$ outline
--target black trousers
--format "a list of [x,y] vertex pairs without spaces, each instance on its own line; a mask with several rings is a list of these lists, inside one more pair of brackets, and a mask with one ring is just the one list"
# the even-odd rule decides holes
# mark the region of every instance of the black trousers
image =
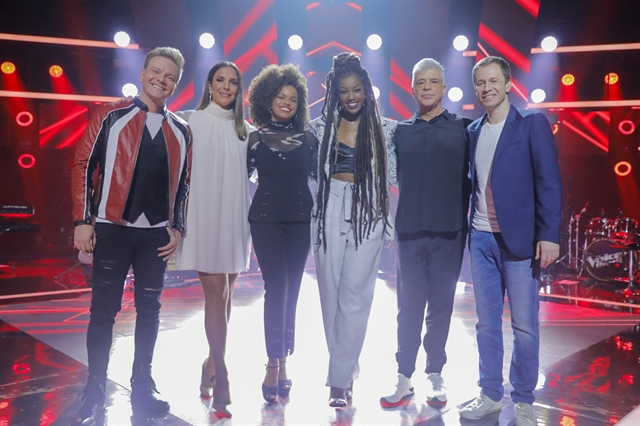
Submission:
[[416,360],[421,341],[423,320],[426,325],[426,333],[422,342],[427,355],[426,373],[440,373],[446,361],[445,347],[449,331],[456,285],[461,268],[466,232],[430,232],[425,231],[416,233],[398,233],[397,238],[398,278],[397,291],[398,307],[397,328],[398,349],[396,356],[398,372],[410,378],[415,370]]
[[125,280],[131,265],[135,275],[134,299],[136,310],[136,317],[134,341],[135,351],[132,377],[144,381],[151,376],[151,364],[159,327],[160,300],[163,287],[166,264],[158,255],[158,248],[167,244],[170,238],[165,228],[137,228],[101,223],[96,223],[97,242],[94,252],[93,286],[87,338],[88,363],[89,375],[102,380],[106,378],[112,341],[113,327],[116,315],[120,311]]
[[295,336],[295,321],[297,302],[303,273],[310,249],[310,222],[282,223],[272,223],[250,222],[251,234],[254,248],[265,285],[264,320],[264,326],[267,354],[269,358],[282,358],[293,353]]

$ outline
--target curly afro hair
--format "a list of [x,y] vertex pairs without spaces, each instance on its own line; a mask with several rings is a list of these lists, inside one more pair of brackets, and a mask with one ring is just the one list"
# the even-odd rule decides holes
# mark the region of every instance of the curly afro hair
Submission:
[[269,65],[263,68],[261,72],[253,79],[250,85],[248,97],[250,116],[254,125],[258,127],[266,127],[271,119],[271,107],[274,100],[284,86],[291,86],[296,89],[298,96],[298,104],[296,113],[293,119],[293,124],[296,129],[300,130],[304,129],[309,120],[308,99],[308,91],[305,77],[300,71],[298,67],[292,64],[286,64],[282,65]]

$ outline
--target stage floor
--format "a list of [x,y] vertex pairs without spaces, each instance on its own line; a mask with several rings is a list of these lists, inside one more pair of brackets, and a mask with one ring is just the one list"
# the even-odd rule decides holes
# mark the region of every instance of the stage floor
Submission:
[[[164,291],[161,324],[154,360],[154,376],[162,397],[171,403],[171,411],[167,417],[144,423],[156,425],[451,425],[508,425],[513,423],[513,405],[510,400],[508,383],[502,411],[493,417],[474,422],[460,421],[457,408],[477,396],[477,351],[474,326],[476,319],[472,287],[464,283],[459,284],[447,348],[448,362],[443,371],[450,400],[444,408],[436,410],[425,404],[425,356],[421,349],[413,381],[417,392],[410,404],[402,409],[384,410],[379,406],[379,398],[392,392],[395,384],[396,312],[395,275],[381,274],[378,280],[366,339],[360,361],[360,378],[355,382],[353,406],[339,410],[328,407],[328,390],[325,386],[328,358],[322,326],[319,298],[313,268],[308,268],[303,280],[298,309],[296,350],[286,366],[293,383],[290,401],[267,405],[262,399],[261,388],[266,360],[263,333],[263,288],[259,273],[241,275],[234,296],[227,351],[233,404],[229,406],[233,419],[219,419],[209,409],[209,402],[199,398],[200,366],[208,351],[203,328],[203,298],[198,279],[187,278]],[[571,425],[640,424],[640,369],[640,336],[639,315],[543,301],[540,312],[541,334],[540,376],[535,407],[540,425]],[[27,301],[0,307],[0,425],[67,425],[78,409],[86,375],[86,354],[85,341],[90,293],[84,292],[65,299]],[[131,292],[125,292],[122,310],[117,319],[107,387],[108,399],[104,425],[139,425],[131,416],[129,379],[133,353],[133,329],[135,314]],[[510,321],[505,311],[506,360],[510,358]]]

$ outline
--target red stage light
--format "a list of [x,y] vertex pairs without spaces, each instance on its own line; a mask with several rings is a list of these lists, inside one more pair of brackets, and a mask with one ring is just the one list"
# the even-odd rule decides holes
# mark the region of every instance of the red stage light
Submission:
[[30,371],[30,364],[26,363],[19,363],[17,362],[13,364],[12,369],[13,370],[15,374],[20,375],[28,374]]
[[575,76],[572,74],[566,74],[564,75],[563,75],[561,80],[563,85],[568,86],[573,85],[575,82]]
[[30,154],[23,154],[19,156],[18,161],[19,166],[26,169],[32,168],[36,164],[36,160],[34,156]]
[[32,124],[34,120],[33,116],[30,112],[26,111],[22,111],[16,115],[16,120],[17,124],[23,127],[26,127]]
[[631,385],[634,384],[634,376],[631,374],[623,374],[618,381],[618,383],[627,385]]
[[632,121],[628,120],[623,120],[618,124],[618,129],[621,133],[625,135],[629,135],[633,133],[635,130],[635,125]]
[[61,66],[57,65],[52,65],[49,69],[49,73],[52,77],[57,78],[58,78],[63,75],[63,70]]
[[610,85],[614,85],[615,84],[619,81],[619,77],[618,74],[612,72],[612,73],[607,74],[605,77],[605,83]]
[[3,62],[0,66],[1,71],[6,74],[11,74],[15,72],[16,68],[16,66],[11,62]]
[[620,161],[614,166],[614,170],[617,175],[622,177],[626,176],[630,174],[632,170],[632,167],[630,163],[626,161]]

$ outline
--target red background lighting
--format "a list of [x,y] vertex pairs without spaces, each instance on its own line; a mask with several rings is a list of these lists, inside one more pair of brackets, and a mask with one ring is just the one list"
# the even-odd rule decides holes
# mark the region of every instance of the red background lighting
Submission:
[[33,115],[30,112],[26,111],[22,111],[16,115],[16,120],[17,124],[23,127],[27,127],[33,123],[34,119]]
[[625,135],[629,135],[633,133],[635,130],[635,125],[632,121],[628,120],[622,120],[618,125],[618,129],[621,133]]
[[632,170],[632,167],[630,163],[626,161],[620,161],[614,166],[614,170],[617,175],[622,177],[630,174]]
[[23,168],[27,169],[31,168],[36,165],[36,160],[34,156],[30,154],[23,154],[19,156],[18,160],[18,164]]

